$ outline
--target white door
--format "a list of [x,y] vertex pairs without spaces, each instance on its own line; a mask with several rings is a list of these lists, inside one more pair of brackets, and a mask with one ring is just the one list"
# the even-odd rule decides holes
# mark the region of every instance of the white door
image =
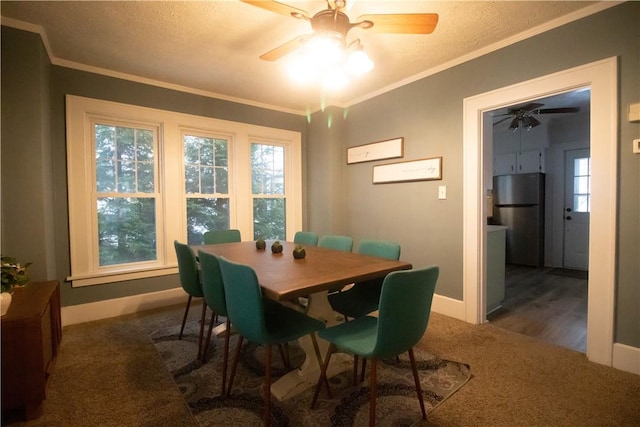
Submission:
[[589,225],[591,205],[591,162],[589,149],[581,149],[577,150],[570,150],[565,152],[565,196],[564,219],[564,248],[563,267],[573,269],[588,270],[589,256]]

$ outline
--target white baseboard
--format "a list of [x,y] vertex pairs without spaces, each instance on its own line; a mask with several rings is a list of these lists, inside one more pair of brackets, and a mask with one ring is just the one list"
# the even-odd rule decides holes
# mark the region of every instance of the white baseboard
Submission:
[[459,320],[466,321],[465,310],[465,305],[463,301],[458,300],[436,294],[434,294],[432,305],[432,311],[441,314],[454,318]]
[[630,346],[618,343],[614,343],[613,348],[613,355],[612,366],[617,369],[635,374],[640,375],[640,348]]
[[125,297],[89,303],[70,306],[61,307],[61,322],[63,327],[69,325],[108,318],[166,306],[178,304],[186,302],[187,296],[183,289],[180,287],[167,290]]

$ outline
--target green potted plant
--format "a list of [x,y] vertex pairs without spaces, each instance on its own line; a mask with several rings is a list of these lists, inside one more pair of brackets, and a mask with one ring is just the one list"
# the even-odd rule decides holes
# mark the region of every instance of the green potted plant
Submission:
[[256,248],[259,250],[264,250],[266,247],[266,243],[264,239],[260,238],[256,240]]
[[0,315],[5,315],[8,309],[12,299],[12,290],[17,286],[25,285],[29,280],[27,269],[32,263],[29,262],[22,264],[12,257],[1,256],[1,281],[0,304]]

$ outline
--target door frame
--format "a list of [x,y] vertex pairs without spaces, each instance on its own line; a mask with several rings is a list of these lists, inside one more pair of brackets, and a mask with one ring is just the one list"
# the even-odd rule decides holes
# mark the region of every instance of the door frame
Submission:
[[487,155],[488,144],[484,144],[483,113],[503,107],[589,86],[591,93],[590,130],[592,166],[592,207],[590,227],[588,312],[587,319],[587,358],[594,362],[611,366],[613,353],[616,242],[618,185],[617,180],[618,134],[618,57],[613,57],[463,99],[463,165],[463,280],[463,295],[466,321],[475,324],[486,323],[485,291],[486,287],[486,210],[484,182],[487,173],[485,159]]

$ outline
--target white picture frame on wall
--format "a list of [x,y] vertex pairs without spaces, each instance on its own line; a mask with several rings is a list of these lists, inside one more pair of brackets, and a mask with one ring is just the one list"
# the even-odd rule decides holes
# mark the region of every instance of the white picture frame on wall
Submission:
[[351,164],[374,161],[383,159],[402,158],[404,154],[404,138],[402,137],[392,139],[361,145],[347,148],[347,164]]
[[373,166],[373,183],[376,184],[431,180],[442,180],[442,157],[434,157],[432,158],[427,158],[400,162]]

